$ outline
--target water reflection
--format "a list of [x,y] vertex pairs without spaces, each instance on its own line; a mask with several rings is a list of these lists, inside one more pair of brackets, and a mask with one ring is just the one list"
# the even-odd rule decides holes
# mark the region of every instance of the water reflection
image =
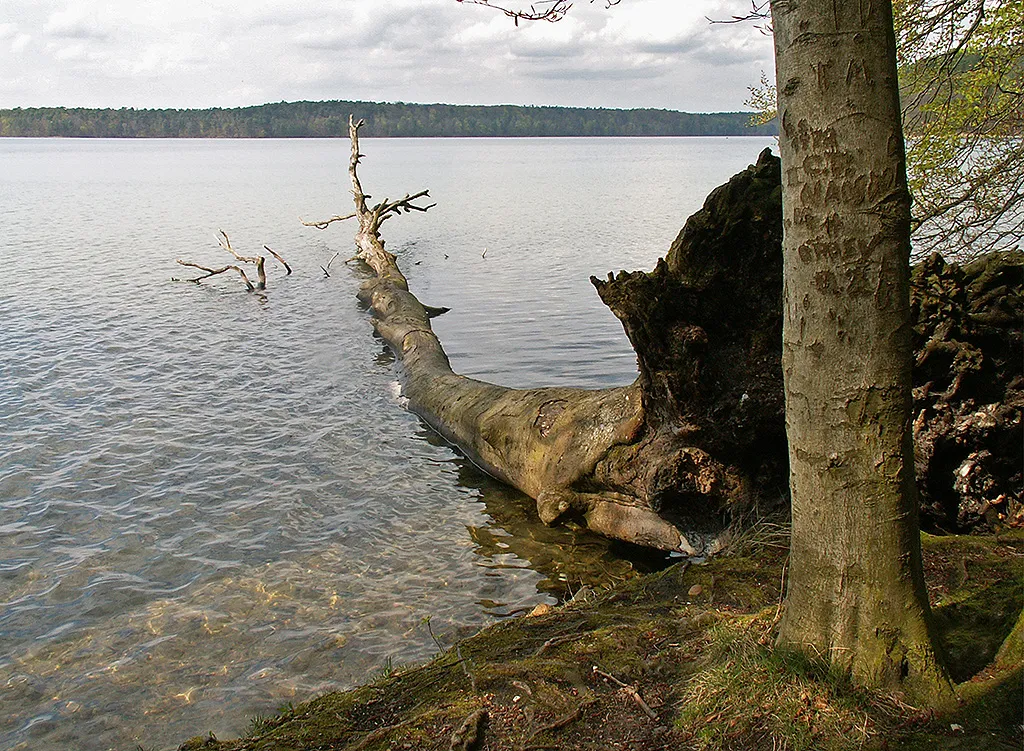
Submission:
[[[544,576],[535,585],[556,602],[567,601],[584,586],[601,587],[641,574],[659,570],[671,564],[673,559],[668,554],[608,539],[574,523],[547,526],[539,520],[534,500],[523,493],[487,475],[452,447],[453,456],[450,462],[457,467],[459,485],[477,492],[486,512],[486,524],[466,526],[484,567],[491,570],[528,569]],[[523,610],[514,603],[486,601],[485,611],[500,617],[519,613]],[[416,436],[433,445],[450,446],[436,433],[423,423]]]

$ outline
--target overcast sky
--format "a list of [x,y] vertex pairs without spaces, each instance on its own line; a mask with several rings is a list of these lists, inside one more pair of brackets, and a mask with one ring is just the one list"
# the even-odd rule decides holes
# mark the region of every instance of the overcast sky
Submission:
[[578,0],[567,18],[558,23],[521,23],[517,29],[508,18],[493,9],[441,0],[0,0],[0,108],[40,106],[137,107],[232,107],[280,101],[341,99],[383,101],[667,108],[694,112],[743,110],[748,86],[758,83],[761,70],[772,71],[771,41],[750,24],[710,25],[705,17],[726,18],[749,9],[749,0],[626,0],[608,10],[602,1]]

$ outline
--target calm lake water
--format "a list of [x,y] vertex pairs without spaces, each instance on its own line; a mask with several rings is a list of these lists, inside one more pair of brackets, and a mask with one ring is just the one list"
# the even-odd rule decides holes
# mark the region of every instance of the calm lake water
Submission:
[[[321,232],[299,222],[350,211],[346,140],[256,141],[116,141],[0,139],[0,741],[5,749],[163,749],[194,733],[241,734],[252,716],[320,692],[365,681],[388,664],[424,660],[437,650],[426,623],[442,643],[591,583],[611,582],[661,562],[579,530],[544,528],[533,517],[532,501],[482,475],[402,408],[394,364],[354,297],[362,274],[340,263],[351,253],[353,226],[337,223]],[[423,302],[453,308],[435,326],[459,372],[513,386],[625,384],[634,379],[636,363],[618,322],[602,305],[587,278],[620,269],[651,268],[710,189],[754,160],[772,138],[366,140],[363,186],[380,199],[429,188],[435,209],[390,220],[384,234]],[[230,259],[214,238],[223,228],[243,255],[269,244],[292,264],[293,276],[271,267],[268,291],[248,295],[237,278],[225,275],[198,286],[171,280],[188,275],[175,258],[220,266]],[[318,269],[339,252],[328,278]]]

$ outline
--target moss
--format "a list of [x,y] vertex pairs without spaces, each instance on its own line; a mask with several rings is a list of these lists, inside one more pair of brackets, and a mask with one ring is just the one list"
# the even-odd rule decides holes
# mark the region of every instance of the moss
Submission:
[[951,677],[959,683],[975,675],[993,660],[1018,621],[1024,601],[1024,536],[1014,531],[997,539],[963,536],[922,536],[935,624],[939,643],[945,653]]

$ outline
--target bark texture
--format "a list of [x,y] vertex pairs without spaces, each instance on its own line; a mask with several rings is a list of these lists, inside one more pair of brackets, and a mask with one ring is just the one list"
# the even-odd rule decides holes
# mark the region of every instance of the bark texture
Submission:
[[765,149],[755,164],[712,192],[701,210],[689,218],[665,257],[652,272],[622,272],[603,281],[592,278],[600,296],[621,321],[637,355],[645,415],[644,440],[614,452],[598,467],[597,478],[606,483],[636,492],[635,466],[643,466],[650,475],[640,491],[658,511],[684,518],[691,527],[727,511],[734,514],[762,504],[772,505],[785,496],[787,471],[781,372],[781,196],[779,159]]
[[784,317],[783,356],[792,512],[791,564],[785,613],[780,627],[779,644],[825,660],[871,685],[903,685],[924,696],[950,689],[932,646],[922,570],[911,427],[911,334],[909,296],[910,199],[906,183],[891,11],[889,0],[839,0],[829,4],[798,0],[773,0],[772,7],[778,86],[784,205]]

